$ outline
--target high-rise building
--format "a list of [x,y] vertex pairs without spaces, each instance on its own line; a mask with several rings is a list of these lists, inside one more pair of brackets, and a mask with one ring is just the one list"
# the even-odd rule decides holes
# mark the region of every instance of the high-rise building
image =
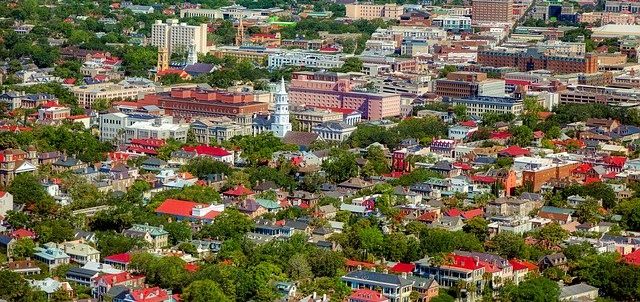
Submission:
[[208,52],[207,39],[207,24],[202,24],[195,26],[184,23],[179,23],[177,19],[168,19],[165,24],[161,20],[157,20],[152,26],[151,33],[151,40],[150,44],[154,46],[167,48],[169,53],[186,52],[189,50],[190,45],[194,45],[197,53],[204,53]]
[[288,132],[292,130],[292,126],[289,120],[289,108],[288,95],[286,90],[285,85],[284,79],[282,79],[279,87],[275,94],[275,110],[273,118],[273,122],[271,125],[271,130],[275,137],[283,138],[286,134]]
[[404,7],[395,3],[389,4],[351,3],[353,4],[346,4],[346,17],[352,19],[363,19],[370,20],[377,19],[394,20],[399,19],[404,12]]
[[472,0],[472,20],[475,22],[511,22],[513,18],[513,0]]

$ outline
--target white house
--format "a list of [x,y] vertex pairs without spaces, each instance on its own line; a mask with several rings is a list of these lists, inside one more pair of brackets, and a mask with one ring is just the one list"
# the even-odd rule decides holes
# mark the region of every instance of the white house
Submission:
[[13,195],[7,192],[1,191],[0,192],[0,216],[6,217],[8,211],[13,210]]

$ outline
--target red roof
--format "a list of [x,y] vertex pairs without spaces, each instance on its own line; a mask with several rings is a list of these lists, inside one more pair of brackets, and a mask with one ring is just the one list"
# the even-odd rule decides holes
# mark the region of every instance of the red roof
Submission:
[[402,263],[400,262],[391,267],[391,271],[395,273],[409,273],[413,272],[414,268],[415,268],[415,264],[411,263]]
[[576,173],[584,174],[589,172],[592,168],[592,165],[589,163],[583,163],[576,167],[573,172]]
[[389,299],[378,292],[373,290],[367,289],[358,289],[353,292],[349,297],[348,301],[369,302],[385,302],[389,301]]
[[465,219],[470,219],[476,217],[485,215],[484,214],[484,209],[482,208],[478,208],[476,209],[472,209],[461,213],[460,216]]
[[598,182],[601,182],[601,179],[597,177],[587,177],[584,182],[585,185]]
[[604,160],[607,164],[618,167],[623,167],[625,164],[627,160],[627,158],[623,156],[609,156],[604,159]]
[[254,192],[247,188],[242,185],[240,185],[228,190],[223,193],[225,195],[237,196],[241,196],[252,195]]
[[0,198],[4,197],[7,192],[3,191],[0,191]]
[[538,114],[538,118],[544,120],[545,120],[551,116],[552,114],[553,116],[553,112],[539,112]]
[[167,199],[156,208],[155,212],[159,214],[174,215],[172,216],[186,217],[198,219],[213,219],[222,213],[218,211],[210,211],[203,216],[196,216],[192,215],[192,210],[197,207],[208,207],[211,205],[188,201],[173,199]]
[[534,138],[539,139],[544,137],[545,135],[545,133],[541,131],[535,131],[533,132]]
[[455,162],[457,163],[453,163],[453,166],[460,169],[464,171],[472,170],[472,166],[467,163],[459,162]]
[[141,153],[151,155],[157,155],[158,153],[156,150],[149,148],[140,147],[136,146],[128,146],[127,149],[127,151],[129,151],[137,153]]
[[471,176],[471,178],[473,182],[486,183],[494,183],[496,180],[496,178],[490,176],[478,175],[473,175],[475,176]]
[[101,280],[107,284],[112,286],[123,282],[144,278],[144,276],[132,275],[130,273],[126,272],[120,272],[122,273],[114,274],[105,274],[101,275],[96,278],[96,282],[99,282]]
[[199,270],[199,266],[197,264],[193,263],[186,263],[184,267],[187,271],[191,272],[195,272]]
[[165,69],[167,70],[162,70],[157,72],[157,76],[160,77],[172,74],[177,74],[180,78],[184,78],[188,77],[188,73],[186,71],[178,69]]
[[640,249],[639,249],[624,256],[623,255],[623,260],[628,264],[633,265],[640,266]]
[[461,126],[472,127],[476,127],[477,125],[478,124],[474,121],[468,120],[470,121],[464,121],[460,123]]
[[22,228],[17,230],[16,230],[11,233],[11,237],[18,239],[25,238],[35,238],[36,236],[36,234],[32,231]]
[[538,269],[538,267],[536,264],[523,260],[512,259],[508,261],[512,266],[514,271],[522,270],[527,269],[530,271],[534,271]]
[[476,262],[476,259],[472,257],[468,256],[464,256],[452,254],[447,257],[451,261],[447,266],[465,269],[472,270],[474,270],[479,269],[483,267],[479,262]]
[[512,145],[505,149],[500,152],[500,155],[514,157],[528,155],[531,153],[526,149],[522,148],[518,146]]
[[105,259],[103,260],[107,261],[124,264],[128,264],[131,260],[131,255],[128,253],[122,253],[120,254],[111,255],[103,258]]
[[437,214],[434,212],[425,212],[425,213],[418,217],[417,220],[421,221],[425,221],[430,222],[435,221],[437,218]]
[[608,174],[603,175],[604,178],[613,179],[615,179],[616,178],[618,173],[613,171],[611,172],[606,173]]
[[57,101],[50,100],[45,102],[39,107],[44,108],[59,107],[63,107],[60,105],[59,105]]
[[512,136],[510,132],[506,131],[500,131],[496,132],[492,132],[490,136],[490,139],[508,139]]
[[132,139],[130,143],[130,144],[134,144],[149,147],[157,148],[161,147],[165,144],[165,140],[163,139],[158,139],[149,138],[145,139]]
[[147,288],[134,290],[131,291],[131,295],[135,302],[163,302],[169,299],[169,296],[166,290],[162,289],[158,287],[151,288]]
[[447,210],[445,213],[446,216],[455,217],[456,217],[460,216],[462,212],[460,210],[456,208],[454,208]]
[[346,266],[349,267],[356,267],[360,266],[362,268],[374,268],[375,266],[376,265],[372,263],[359,261],[355,260],[347,259],[345,263]]
[[72,115],[67,117],[66,119],[70,120],[74,120],[79,119],[89,118],[89,116],[83,114],[81,115]]
[[187,146],[183,147],[183,150],[189,152],[195,152],[199,155],[205,155],[215,157],[222,157],[227,156],[232,154],[223,148],[204,145],[199,145],[195,147]]
[[28,127],[12,125],[2,125],[4,126],[0,126],[0,131],[19,132],[27,131],[31,131],[33,129],[29,127]]

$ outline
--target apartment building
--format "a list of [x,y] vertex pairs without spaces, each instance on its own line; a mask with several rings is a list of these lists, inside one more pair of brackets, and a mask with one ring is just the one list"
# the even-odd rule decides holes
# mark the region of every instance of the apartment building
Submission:
[[627,11],[633,14],[635,14],[640,13],[640,2],[622,0],[624,1],[609,1],[609,0],[605,2],[605,6],[604,8],[605,12],[618,12]]
[[200,54],[208,53],[209,48],[207,45],[207,24],[201,24],[197,26],[189,25],[185,23],[181,23],[176,19],[168,19],[165,24],[160,20],[156,20],[151,29],[151,35],[150,44],[157,47],[163,47],[168,49],[169,53],[187,52],[192,45],[196,52]]
[[[118,112],[114,113],[100,114],[98,121],[100,133],[100,140],[104,142],[107,141],[112,141],[117,144],[125,142],[125,128],[139,121],[148,121],[156,119],[158,116],[154,115],[133,113],[128,114]],[[170,116],[165,118],[171,118]]]
[[552,180],[562,180],[571,177],[572,173],[580,164],[575,162],[569,162],[565,163],[561,163],[550,165],[546,165],[542,167],[534,169],[529,169],[522,171],[522,182],[524,186],[530,188],[532,192],[539,192],[544,184]]
[[139,121],[125,127],[125,138],[127,142],[131,141],[133,139],[147,139],[151,138],[156,139],[173,139],[185,143],[187,138],[187,133],[189,129],[189,124],[176,124],[165,118],[155,118],[157,119],[146,121]]
[[395,3],[387,4],[358,3],[357,3],[346,4],[346,17],[352,19],[362,19],[369,20],[378,19],[391,20],[395,20],[399,19],[404,12],[404,7]]
[[485,284],[483,277],[485,273],[485,266],[481,264],[479,259],[473,257],[453,254],[449,254],[446,259],[445,264],[436,264],[429,258],[424,258],[415,262],[415,274],[427,278],[434,278],[441,287],[448,288],[453,287],[462,282],[474,285],[475,290],[464,292],[466,296],[462,301],[474,301],[476,297],[481,294]]
[[311,52],[290,51],[288,52],[269,54],[268,57],[268,68],[276,69],[288,66],[300,66],[304,67],[325,69],[340,68],[344,64],[345,54],[323,54]]
[[354,90],[355,83],[350,78],[347,74],[331,72],[293,72],[292,79],[289,89],[290,104],[301,106],[305,105],[314,107],[327,108],[336,108],[357,110],[361,112],[363,118],[371,120],[377,120],[389,117],[400,115],[400,94],[362,92]]
[[477,97],[458,98],[454,98],[449,101],[453,106],[460,105],[466,106],[468,114],[481,116],[485,113],[489,112],[502,113],[510,113],[516,115],[520,115],[523,110],[523,101],[514,98],[506,97],[477,96]]
[[70,87],[70,90],[78,100],[78,106],[85,108],[92,108],[92,104],[97,100],[105,100],[109,101],[114,100],[124,100],[128,99],[137,100],[142,99],[147,94],[154,93],[156,89],[156,86],[150,83],[137,85],[126,84],[122,82],[119,84],[108,83]]
[[597,56],[590,54],[586,54],[583,56],[553,56],[547,55],[534,48],[530,48],[525,51],[521,50],[507,49],[499,49],[479,51],[477,55],[477,62],[482,65],[496,67],[514,67],[521,71],[527,71],[544,69],[556,73],[594,73],[598,71],[598,60]]
[[444,97],[459,98],[482,96],[486,96],[501,97],[505,95],[505,80],[489,79],[485,73],[469,72],[462,71],[460,72],[452,72],[448,74],[446,79],[439,79],[435,81],[435,93],[440,96]]
[[473,0],[472,3],[472,20],[475,22],[501,22],[508,23],[512,21],[513,17],[513,0]]

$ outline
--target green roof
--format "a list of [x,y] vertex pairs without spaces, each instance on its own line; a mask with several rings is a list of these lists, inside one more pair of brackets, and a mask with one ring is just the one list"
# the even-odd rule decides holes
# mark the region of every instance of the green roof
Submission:
[[258,198],[260,199],[256,199],[256,203],[257,203],[261,206],[267,209],[277,209],[281,208],[280,204],[274,200],[264,199]]
[[169,233],[163,229],[163,227],[150,226],[150,225],[135,224],[128,230],[133,231],[149,233],[150,235],[156,237],[154,236],[168,235]]

